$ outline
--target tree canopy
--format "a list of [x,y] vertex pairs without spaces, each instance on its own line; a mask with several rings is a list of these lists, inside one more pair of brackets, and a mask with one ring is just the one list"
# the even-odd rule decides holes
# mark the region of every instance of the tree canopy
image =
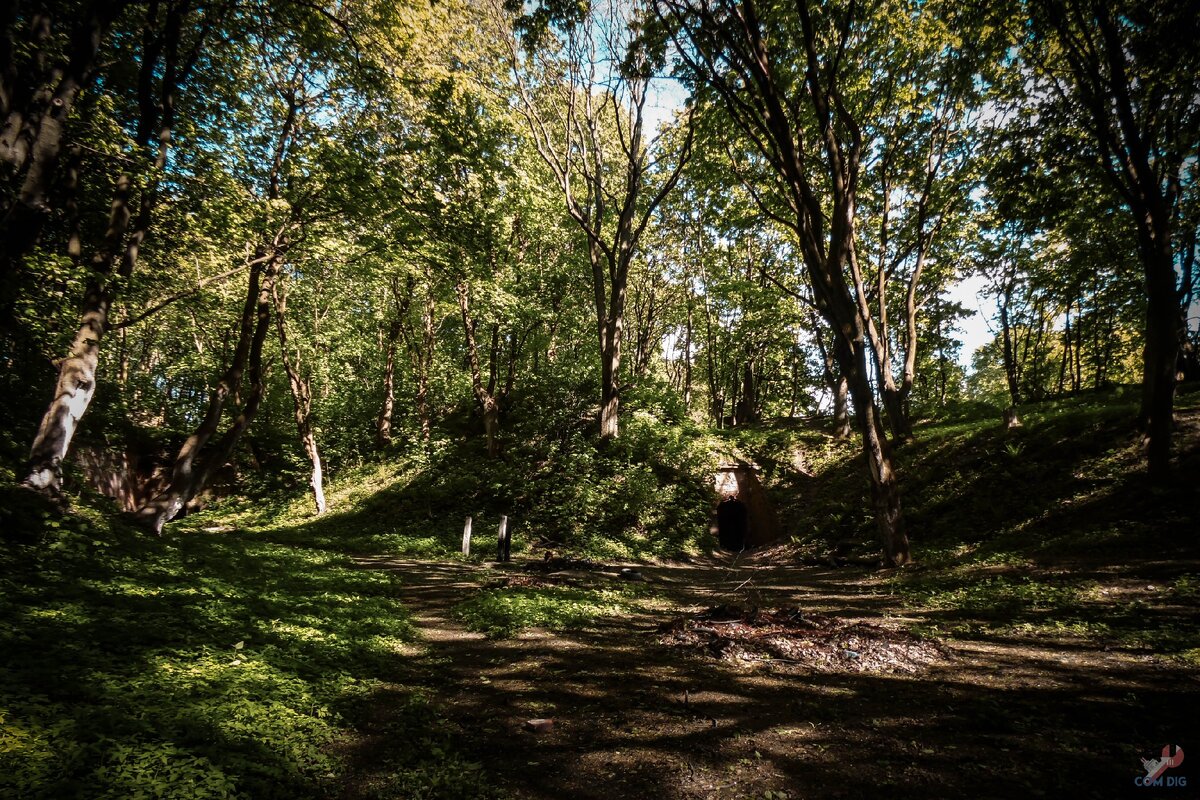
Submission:
[[[570,394],[598,446],[620,436],[620,419],[640,409],[719,428],[779,417],[823,417],[841,438],[855,417],[884,556],[898,565],[910,558],[892,450],[919,437],[914,424],[989,404],[1014,425],[1025,402],[1137,382],[1151,473],[1168,475],[1175,386],[1197,376],[1197,168],[1200,137],[1194,15],[1165,3],[911,3],[715,1],[482,3],[81,2],[9,4],[0,45],[0,153],[4,166],[0,308],[1,409],[14,440],[32,447],[25,484],[54,493],[76,445],[148,442],[171,479],[130,507],[158,531],[229,465],[305,474],[320,512],[323,475],[399,448],[430,452],[461,427],[482,436],[481,456],[504,459],[509,415]],[[963,348],[964,281],[982,287],[994,339]]]

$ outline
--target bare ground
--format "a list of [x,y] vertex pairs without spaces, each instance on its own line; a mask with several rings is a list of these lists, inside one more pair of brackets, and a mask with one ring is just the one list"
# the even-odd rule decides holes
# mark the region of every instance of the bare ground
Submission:
[[[864,622],[890,629],[937,620],[944,611],[902,612],[898,599],[888,595],[878,574],[855,568],[736,566],[723,562],[639,568],[667,600],[661,610],[605,621],[586,631],[558,634],[536,631],[498,642],[469,631],[451,617],[450,608],[478,589],[480,566],[379,557],[360,560],[363,567],[399,572],[425,644],[403,658],[413,663],[413,681],[428,688],[454,727],[459,746],[484,766],[501,791],[515,798],[828,798],[883,797],[958,798],[1171,796],[1170,790],[1135,788],[1141,757],[1156,755],[1165,742],[1200,751],[1195,732],[1200,713],[1198,672],[1150,655],[1111,650],[1077,641],[992,637],[975,641],[945,641],[947,656],[914,673],[809,668],[795,663],[717,659],[662,643],[662,626],[683,614],[727,603],[828,615],[847,624]],[[370,793],[391,745],[385,735],[367,735],[353,746],[360,774],[346,796]],[[532,719],[553,719],[550,730],[531,733],[524,724]],[[386,718],[389,698],[383,695],[376,712]]]

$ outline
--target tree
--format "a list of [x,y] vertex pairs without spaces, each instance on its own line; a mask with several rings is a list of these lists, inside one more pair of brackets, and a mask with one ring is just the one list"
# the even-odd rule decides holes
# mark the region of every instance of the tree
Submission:
[[[167,486],[137,511],[139,520],[157,534],[208,484],[217,470],[226,464],[260,409],[266,390],[264,347],[273,318],[280,325],[279,342],[293,402],[293,415],[304,452],[311,464],[311,482],[318,513],[323,512],[322,465],[312,424],[311,380],[300,372],[298,350],[292,350],[286,328],[286,296],[278,284],[298,245],[326,222],[343,218],[348,194],[320,168],[323,157],[336,166],[339,160],[328,153],[341,149],[327,142],[324,127],[315,123],[318,116],[329,115],[342,124],[340,134],[353,129],[353,119],[338,103],[341,88],[335,63],[320,61],[322,50],[312,62],[288,38],[264,39],[258,45],[257,97],[264,120],[241,130],[242,157],[253,166],[246,169],[244,190],[255,211],[254,240],[245,244],[250,277],[240,319],[237,342],[227,368],[210,393],[206,412],[176,454]],[[217,434],[229,403],[240,404],[240,408],[219,438]],[[263,20],[264,32],[271,30],[269,21]]]
[[[147,161],[149,177],[138,192],[136,176],[129,169],[116,178],[106,229],[87,260],[88,275],[80,312],[80,322],[67,355],[59,361],[57,384],[32,445],[26,487],[56,493],[61,482],[61,466],[77,426],[95,395],[100,345],[109,328],[116,286],[133,275],[149,230],[171,144],[179,94],[195,66],[215,21],[226,13],[220,5],[194,15],[187,0],[177,0],[160,9],[158,2],[148,6],[140,31],[142,46],[137,78],[137,122],[133,140],[137,157]],[[68,94],[50,101],[51,110],[41,115],[39,131],[24,160],[29,162],[17,208],[26,210],[16,216],[38,215],[44,209],[46,188],[62,145],[62,121],[55,118],[81,88],[83,74],[91,69],[77,65],[61,80],[58,92]],[[85,29],[86,45],[76,55],[95,52],[107,13],[95,12]],[[67,250],[74,261],[83,263],[82,240],[74,234]],[[28,247],[9,243],[7,255],[15,259]],[[14,145],[13,154],[23,149]]]
[[[691,150],[691,125],[678,153],[658,153],[658,138],[647,130],[646,105],[657,65],[653,56],[635,37],[645,10],[638,4],[611,0],[589,4],[546,2],[520,18],[516,24],[524,31],[524,59],[513,40],[510,53],[523,111],[539,155],[550,168],[562,192],[568,213],[587,237],[601,366],[600,440],[614,439],[619,433],[620,375],[629,271],[642,235],[654,212],[674,186]],[[657,171],[664,172],[653,187],[651,183]],[[674,166],[666,167],[668,156],[674,155]]]
[[1187,4],[1153,3],[1109,3],[1092,0],[1056,0],[1028,5],[1035,34],[1023,42],[1054,100],[1073,110],[1089,132],[1091,149],[1129,213],[1136,234],[1146,293],[1146,316],[1142,404],[1139,416],[1147,436],[1148,471],[1160,483],[1169,474],[1174,397],[1180,353],[1187,336],[1183,300],[1189,289],[1182,286],[1176,265],[1187,260],[1194,247],[1195,218],[1181,218],[1181,209],[1193,208],[1200,148],[1200,57],[1194,44],[1200,36],[1200,19]]
[[[0,285],[8,286],[23,256],[35,245],[54,208],[54,190],[61,158],[68,142],[69,122],[78,97],[91,86],[99,74],[98,61],[113,26],[131,4],[128,0],[93,0],[77,8],[38,4],[28,9],[15,2],[6,4],[0,20],[0,87],[0,162],[4,165],[10,189],[0,204]],[[179,69],[181,28],[181,24],[192,12],[187,2],[151,3],[140,26],[143,47],[138,92],[143,105],[142,126],[147,138],[154,133],[154,72],[165,55],[164,88],[173,93]],[[6,324],[10,309],[7,296],[0,314]]]
[[[909,400],[916,379],[921,345],[919,313],[956,277],[952,262],[933,257],[941,240],[955,235],[954,227],[968,208],[972,188],[980,102],[991,52],[985,42],[969,40],[979,28],[969,14],[951,10],[939,3],[928,3],[916,14],[902,6],[889,8],[888,16],[894,44],[876,64],[871,79],[884,85],[878,120],[866,120],[864,136],[873,152],[871,162],[864,165],[866,188],[858,211],[863,218],[857,260],[866,286],[855,285],[856,296],[877,301],[874,315],[864,311],[883,406],[895,441],[911,441],[913,434]],[[897,282],[903,287],[899,294],[892,291]]]
[[320,515],[326,512],[326,501],[324,492],[322,463],[313,424],[312,401],[312,375],[304,371],[300,349],[292,347],[288,340],[287,327],[287,288],[278,279],[270,287],[274,305],[275,321],[283,364],[293,402],[294,419],[303,450],[311,465],[310,487],[312,491],[316,514]]
[[805,1],[786,8],[752,2],[695,3],[684,0],[664,0],[657,5],[662,22],[675,33],[681,57],[694,76],[721,98],[730,117],[771,169],[773,195],[760,203],[761,210],[794,232],[816,306],[836,337],[834,352],[853,398],[885,561],[895,567],[911,560],[896,474],[869,378],[866,333],[868,320],[853,289],[862,279],[851,275],[857,220],[856,213],[864,145],[862,122],[854,110],[854,65],[872,62],[871,46],[884,34],[852,2],[843,8],[815,8]]

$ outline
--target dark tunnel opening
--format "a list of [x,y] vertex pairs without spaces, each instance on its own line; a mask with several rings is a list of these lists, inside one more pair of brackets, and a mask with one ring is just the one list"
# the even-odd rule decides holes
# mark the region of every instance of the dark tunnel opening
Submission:
[[745,549],[748,531],[748,510],[745,504],[736,499],[730,498],[721,502],[717,508],[717,516],[718,538],[720,547],[726,551],[739,552]]

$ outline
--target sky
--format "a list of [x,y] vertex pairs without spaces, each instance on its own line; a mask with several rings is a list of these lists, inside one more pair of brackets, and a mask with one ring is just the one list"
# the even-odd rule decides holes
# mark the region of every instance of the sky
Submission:
[[959,363],[969,370],[973,354],[980,347],[988,343],[995,336],[990,327],[990,321],[997,311],[995,300],[982,295],[986,280],[980,276],[972,276],[953,285],[948,292],[949,299],[960,304],[966,309],[973,312],[971,316],[959,322],[957,338],[964,343],[959,355]]

